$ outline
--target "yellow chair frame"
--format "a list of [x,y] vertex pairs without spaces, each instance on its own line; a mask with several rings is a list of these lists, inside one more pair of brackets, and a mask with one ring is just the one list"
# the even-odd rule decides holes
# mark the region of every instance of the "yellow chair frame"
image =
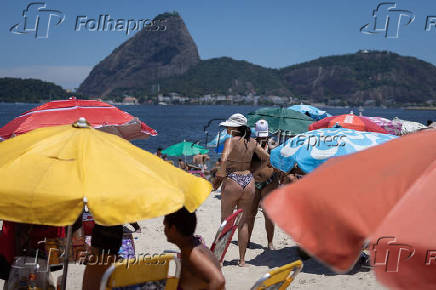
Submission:
[[[136,285],[147,282],[154,281],[167,280],[166,283],[165,290],[176,290],[179,281],[181,268],[180,260],[175,253],[166,253],[156,256],[140,256],[136,258],[125,260],[120,263],[114,263],[108,268],[102,277],[100,284],[100,290],[107,290],[118,287],[126,287]],[[174,262],[174,274],[170,276],[170,264]]]
[[[285,290],[291,283],[302,269],[303,268],[303,264],[301,260],[294,261],[295,262],[281,266],[281,267],[273,269],[258,280],[255,284],[250,290],[261,290],[272,289]],[[278,288],[273,286],[278,283],[283,281],[283,284]]]

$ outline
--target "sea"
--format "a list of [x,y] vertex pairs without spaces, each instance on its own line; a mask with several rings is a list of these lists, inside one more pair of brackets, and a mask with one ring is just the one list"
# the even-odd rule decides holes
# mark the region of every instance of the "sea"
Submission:
[[[132,141],[133,144],[143,149],[154,153],[160,147],[164,149],[169,146],[185,140],[192,142],[197,142],[202,145],[214,138],[218,131],[218,123],[234,113],[239,113],[246,114],[262,107],[263,106],[239,106],[217,105],[190,106],[184,105],[169,105],[165,106],[157,105],[119,105],[120,109],[128,112],[132,115],[137,117],[151,127],[158,131],[158,135],[144,140],[138,140]],[[425,124],[429,120],[436,121],[436,111],[426,110],[411,110],[387,108],[364,108],[362,114],[365,116],[377,116],[392,119],[395,117],[406,120],[419,122]],[[0,103],[0,128],[8,122],[19,115],[37,106],[39,104],[22,104]],[[359,108],[320,108],[334,115],[338,115],[348,113],[351,111],[358,115],[359,113]],[[210,151],[211,161],[216,160],[219,156],[212,150]],[[175,161],[178,158],[169,158]],[[191,157],[188,157],[188,163]]]

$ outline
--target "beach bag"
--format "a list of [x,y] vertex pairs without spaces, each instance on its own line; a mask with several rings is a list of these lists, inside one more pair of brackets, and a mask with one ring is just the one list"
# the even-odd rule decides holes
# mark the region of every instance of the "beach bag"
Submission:
[[124,259],[131,259],[129,258],[135,257],[135,248],[133,236],[131,233],[124,233],[123,236],[122,243],[118,253],[119,257],[120,256]]

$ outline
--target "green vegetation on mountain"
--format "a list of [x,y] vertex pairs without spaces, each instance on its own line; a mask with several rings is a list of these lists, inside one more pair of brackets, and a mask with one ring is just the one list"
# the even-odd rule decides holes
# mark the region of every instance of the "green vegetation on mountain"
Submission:
[[431,64],[418,59],[386,51],[359,51],[358,53],[325,57],[300,64],[286,67],[280,70],[280,75],[287,86],[293,93],[316,102],[331,103],[333,98],[339,104],[352,105],[370,103],[374,105],[414,104],[431,103],[436,103],[436,67]]
[[35,103],[41,100],[63,99],[71,95],[71,93],[66,92],[63,88],[50,82],[45,82],[40,80],[34,79],[6,78],[0,78],[0,102],[20,102]]
[[135,90],[124,88],[115,90],[112,95],[116,95],[124,92],[133,95],[140,96],[145,94],[148,95],[155,93],[159,82],[160,93],[165,94],[176,92],[182,95],[191,96],[201,96],[205,94],[217,94],[221,95],[234,94],[245,94],[249,93],[261,95],[275,94],[284,95],[289,95],[290,93],[283,84],[277,70],[270,69],[260,66],[252,64],[246,61],[234,60],[228,57],[224,57],[207,60],[203,60],[198,64],[194,66],[182,75],[161,79],[158,81],[150,81],[145,83],[145,89],[139,90]]
[[389,106],[402,105],[436,104],[436,67],[428,63],[415,58],[402,56],[391,52],[379,51],[360,51],[359,53],[324,57],[312,61],[286,67],[278,70],[266,68],[243,61],[224,57],[207,60],[202,60],[183,74],[157,80],[144,80],[142,88],[116,88],[110,96],[118,96],[127,94],[139,97],[144,96],[156,95],[158,84],[162,95],[175,92],[185,96],[195,97],[207,94],[223,95],[232,94],[276,95],[281,96],[297,96],[304,100],[332,105],[385,105]]

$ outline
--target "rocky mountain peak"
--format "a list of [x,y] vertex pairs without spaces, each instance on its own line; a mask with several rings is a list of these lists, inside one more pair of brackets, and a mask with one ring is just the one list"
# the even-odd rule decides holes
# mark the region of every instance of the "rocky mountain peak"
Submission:
[[88,95],[95,96],[104,96],[110,94],[114,89],[121,88],[144,88],[144,83],[163,78],[171,77],[182,74],[200,61],[197,47],[192,38],[183,20],[177,12],[171,13],[164,13],[157,16],[140,31],[113,51],[113,52],[93,68],[89,75],[79,87],[78,92]]

